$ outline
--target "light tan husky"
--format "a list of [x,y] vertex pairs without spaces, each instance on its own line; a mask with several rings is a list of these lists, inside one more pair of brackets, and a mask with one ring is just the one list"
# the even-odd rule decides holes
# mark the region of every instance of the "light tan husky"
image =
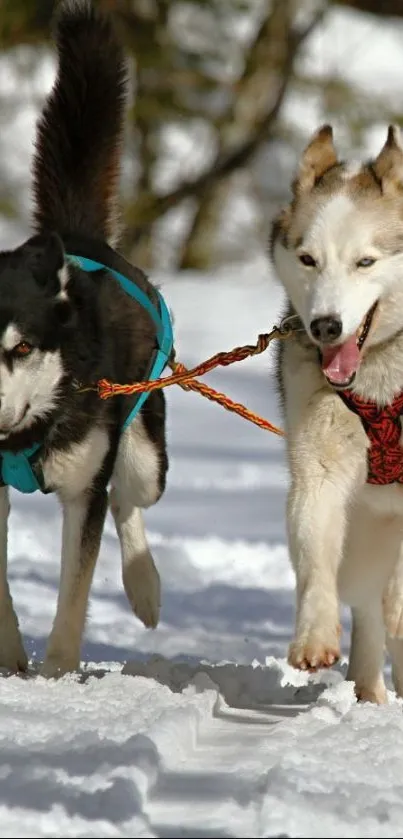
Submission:
[[386,698],[383,670],[385,642],[391,656],[394,687],[403,696],[403,455],[400,418],[403,408],[403,150],[398,127],[390,126],[386,141],[377,158],[365,164],[339,162],[334,146],[331,127],[323,126],[303,152],[294,184],[292,201],[274,220],[272,235],[272,256],[277,274],[289,298],[288,313],[300,317],[300,331],[282,344],[278,359],[278,373],[284,408],[291,482],[287,512],[289,550],[297,581],[297,611],[295,637],[289,649],[289,660],[296,668],[313,670],[333,665],[340,655],[339,599],[352,607],[352,635],[348,679],[355,681],[357,698],[382,703]]

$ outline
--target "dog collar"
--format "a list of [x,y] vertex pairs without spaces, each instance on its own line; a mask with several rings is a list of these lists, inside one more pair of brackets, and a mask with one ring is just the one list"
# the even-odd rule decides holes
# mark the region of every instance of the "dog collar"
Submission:
[[[119,254],[107,245],[81,237],[69,237],[65,242],[69,251],[66,255],[68,262],[84,271],[90,273],[105,269],[115,277],[125,292],[139,303],[147,312],[155,327],[157,347],[152,354],[144,379],[152,380],[159,378],[168,362],[173,346],[173,331],[169,311],[161,293],[155,288],[156,304],[152,301],[137,283],[138,271]],[[0,486],[10,486],[23,493],[27,494],[39,490],[45,493],[52,491],[46,489],[40,461],[43,447],[43,443],[38,443],[33,446],[15,453],[10,451],[0,452]],[[129,411],[122,425],[122,432],[128,427],[140,411],[149,393],[135,394],[130,403]]]

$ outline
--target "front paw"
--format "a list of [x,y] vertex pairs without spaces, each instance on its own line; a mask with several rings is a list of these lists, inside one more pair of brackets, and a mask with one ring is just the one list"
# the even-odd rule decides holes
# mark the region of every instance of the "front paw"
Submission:
[[40,669],[40,675],[49,679],[54,678],[58,679],[69,673],[78,672],[80,665],[80,656],[76,651],[63,649],[49,648],[46,654],[45,659]]
[[340,642],[339,644],[340,630],[338,626],[333,632],[316,630],[297,637],[289,646],[288,661],[294,668],[301,670],[307,670],[312,672],[324,668],[328,668],[334,665],[340,659]]
[[48,679],[58,679],[69,673],[75,672],[79,670],[79,662],[73,661],[68,661],[51,657],[47,657],[40,668],[40,675]]
[[380,705],[387,703],[387,692],[384,684],[380,682],[375,688],[357,684],[355,686],[355,692],[358,702],[367,702]]

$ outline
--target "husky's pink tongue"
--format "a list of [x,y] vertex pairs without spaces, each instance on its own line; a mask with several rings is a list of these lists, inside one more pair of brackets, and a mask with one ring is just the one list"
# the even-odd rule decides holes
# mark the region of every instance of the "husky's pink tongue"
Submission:
[[339,385],[349,381],[357,370],[360,362],[360,353],[356,341],[356,336],[354,335],[344,343],[336,347],[322,348],[322,370],[329,381]]

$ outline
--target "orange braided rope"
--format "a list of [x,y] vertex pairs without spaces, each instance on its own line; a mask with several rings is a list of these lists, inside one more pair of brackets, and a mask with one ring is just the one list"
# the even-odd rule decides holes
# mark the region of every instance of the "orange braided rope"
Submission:
[[172,360],[169,365],[173,371],[171,375],[154,380],[122,385],[101,379],[94,388],[78,388],[82,392],[92,389],[96,389],[101,399],[106,399],[119,395],[132,395],[136,393],[149,392],[176,384],[187,390],[193,390],[198,392],[203,396],[220,404],[228,410],[234,412],[262,428],[284,437],[284,431],[250,410],[245,406],[232,400],[224,394],[197,380],[196,376],[202,376],[219,366],[227,366],[255,355],[260,354],[266,350],[273,339],[286,339],[294,330],[285,323],[279,327],[274,327],[270,333],[260,334],[256,343],[235,348],[230,351],[218,353],[191,369],[187,369],[184,365]]

